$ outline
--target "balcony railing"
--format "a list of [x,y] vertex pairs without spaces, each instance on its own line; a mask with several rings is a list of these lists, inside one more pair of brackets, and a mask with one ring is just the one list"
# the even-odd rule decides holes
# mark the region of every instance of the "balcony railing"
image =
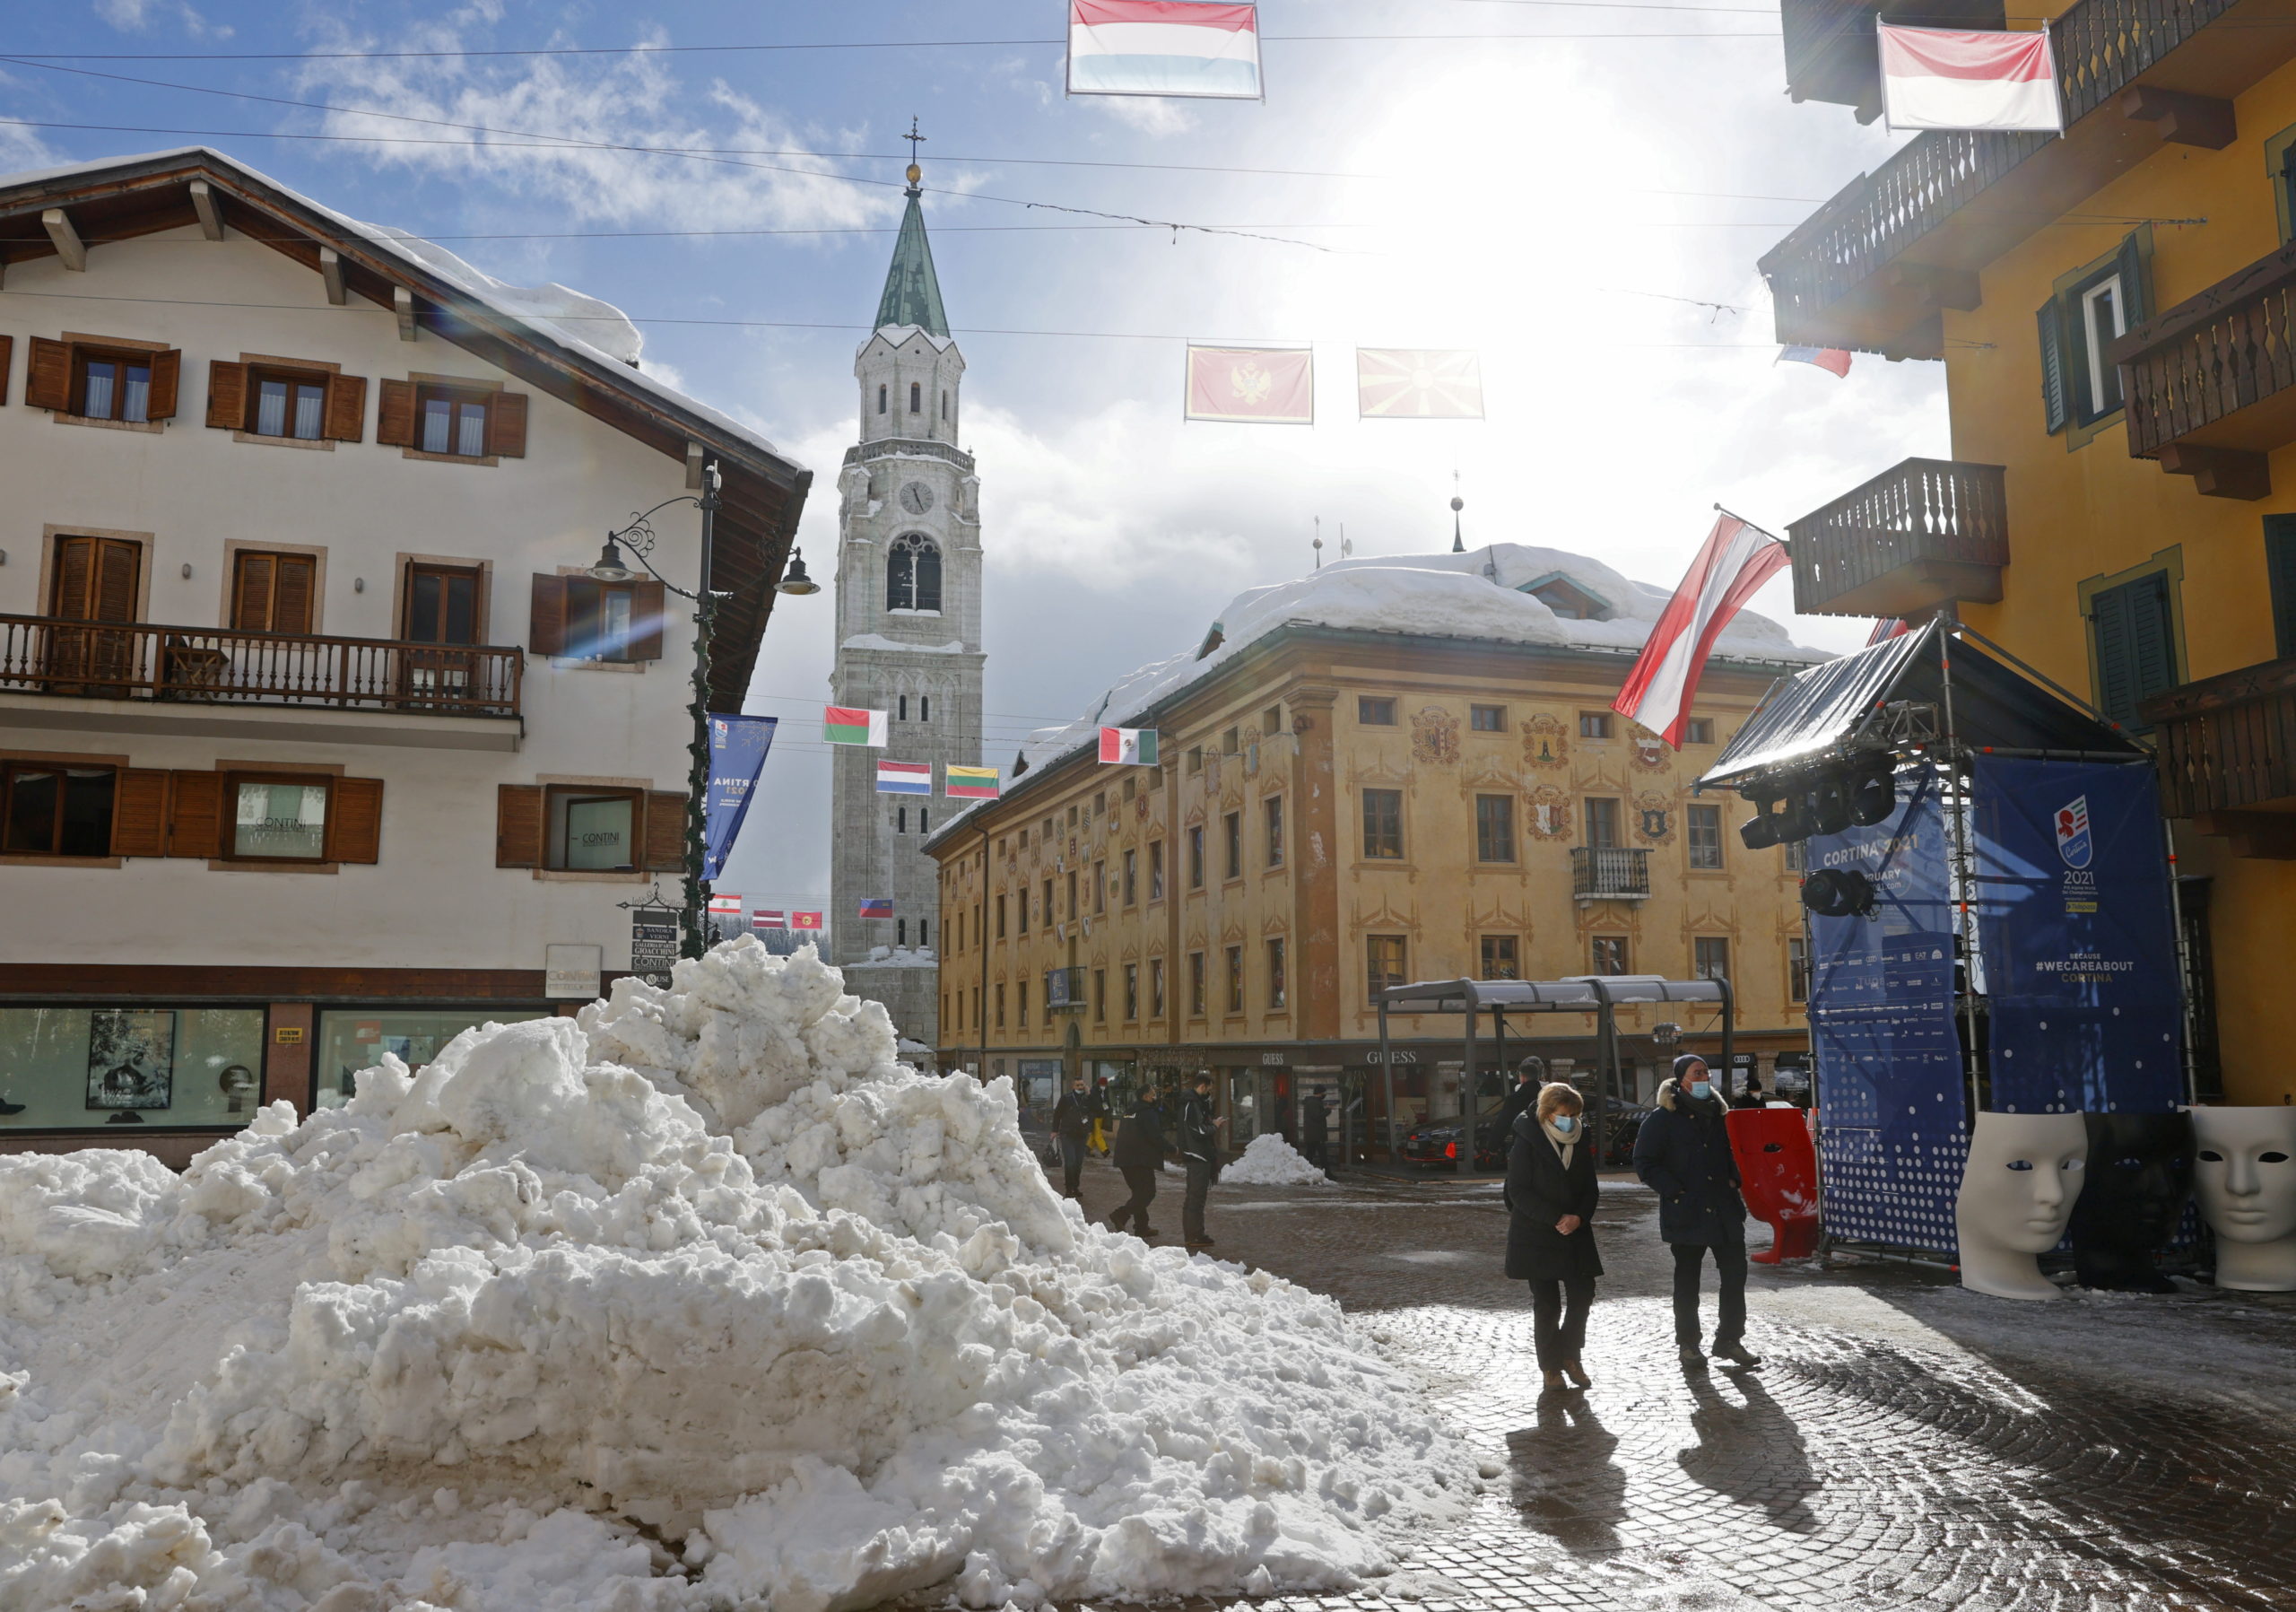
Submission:
[[258,705],[330,706],[471,716],[518,716],[524,653],[517,648],[419,644],[395,640],[224,631],[144,623],[95,623],[49,617],[0,614],[0,691],[62,696]]
[[1050,968],[1045,972],[1045,1000],[1048,1012],[1083,1010],[1087,1005],[1084,968],[1079,966]]
[[1880,110],[1880,80],[1875,25],[1877,16],[1899,25],[1996,30],[2004,27],[2004,0],[1781,0],[1780,18],[1787,90],[1794,100],[1817,100],[1857,107],[1861,119],[1870,121]]
[[2296,832],[2296,816],[2285,813],[2296,801],[2296,659],[2278,659],[2184,684],[2142,703],[2140,719],[2155,726],[2163,811],[2170,817],[2206,819],[2227,814],[2263,814],[2276,807],[2285,828]]
[[1912,457],[1789,526],[1796,612],[1884,617],[1910,615],[1951,599],[1996,602],[2002,597],[2000,571],[2009,561],[2003,466]]
[[1604,900],[1639,900],[1649,896],[1648,850],[1640,849],[1577,847],[1570,850],[1574,897],[1581,901]]
[[2296,245],[2287,246],[2136,327],[2114,345],[2111,356],[2121,367],[2129,449],[2135,457],[2157,458],[2172,473],[2195,475],[2203,493],[2257,500],[2271,492],[2266,454],[2296,440]]

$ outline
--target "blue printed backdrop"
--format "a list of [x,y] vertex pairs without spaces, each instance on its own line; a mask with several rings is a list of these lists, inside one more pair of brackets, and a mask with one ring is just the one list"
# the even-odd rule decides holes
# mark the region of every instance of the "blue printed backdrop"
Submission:
[[1954,1249],[1953,1207],[1966,1150],[1964,1073],[1953,1015],[1954,950],[1944,833],[1934,774],[1914,770],[1898,777],[1899,809],[1887,823],[1807,841],[1807,867],[1862,871],[1878,885],[1882,897],[1870,918],[1811,919],[1813,950],[1810,1016],[1816,1064],[1823,1182],[1822,1217],[1828,1236],[1949,1252]]
[[2183,1102],[2180,993],[2165,848],[2152,771],[2146,765],[2034,761],[1980,756],[1975,762],[1973,814],[1975,827],[1974,901],[1989,1010],[1990,1107],[2003,1112],[2165,1111]]
[[709,718],[710,776],[705,800],[706,849],[704,880],[718,878],[739,832],[776,728],[777,719],[770,717],[712,714]]

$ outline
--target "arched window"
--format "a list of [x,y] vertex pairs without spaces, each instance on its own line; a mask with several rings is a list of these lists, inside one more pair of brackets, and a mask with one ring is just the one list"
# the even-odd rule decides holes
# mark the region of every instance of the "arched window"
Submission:
[[948,394],[946,389],[943,389],[940,396],[941,405],[941,417],[945,422],[949,417],[949,411]]
[[905,722],[909,718],[909,698],[905,693],[898,696],[897,719]]
[[919,695],[919,721],[930,722],[929,708],[929,695]]
[[896,832],[904,835],[907,832],[907,816],[906,806],[897,808],[896,816]]
[[877,402],[878,412],[882,414],[887,413],[888,404],[888,387],[881,382]]
[[921,412],[921,383],[913,381],[910,388],[909,411],[913,415]]
[[941,555],[936,545],[922,533],[906,533],[894,539],[889,555],[887,608],[938,611],[941,607]]

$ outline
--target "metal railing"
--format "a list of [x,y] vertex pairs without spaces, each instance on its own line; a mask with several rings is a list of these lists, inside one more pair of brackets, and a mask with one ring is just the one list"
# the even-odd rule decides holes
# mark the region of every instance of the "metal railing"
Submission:
[[0,614],[0,693],[213,703],[344,707],[501,717],[519,715],[524,651],[515,647],[434,645],[381,640],[213,630],[150,623],[95,623],[54,617]]
[[1570,850],[1573,896],[1579,899],[1637,899],[1649,896],[1648,852],[1646,849],[1577,847]]
[[2154,726],[2163,815],[2175,819],[2250,808],[2296,797],[2296,659],[2279,658],[2174,688],[2141,703],[2139,717]]
[[[2296,245],[2285,246],[2196,296],[2162,311],[2117,343],[2112,355],[2122,369],[2130,453],[2143,458],[2207,425],[2296,385]],[[2296,440],[2295,429],[2278,440],[2257,445],[2266,449]]]
[[1924,458],[1909,458],[1789,525],[1796,608],[1805,614],[1823,613],[1830,603],[1902,567],[1923,562],[2002,567],[2009,558],[2003,466]]

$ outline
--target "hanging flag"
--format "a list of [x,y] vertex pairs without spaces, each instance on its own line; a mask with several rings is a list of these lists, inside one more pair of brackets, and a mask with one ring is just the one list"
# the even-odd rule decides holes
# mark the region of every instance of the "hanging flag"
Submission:
[[1704,665],[1723,629],[1762,583],[1789,562],[1786,544],[1735,517],[1721,513],[1709,536],[1654,627],[1613,707],[1678,749]]
[[714,714],[709,717],[710,778],[704,801],[705,828],[704,880],[718,878],[744,821],[753,789],[778,726],[778,718]]
[[823,914],[820,911],[797,911],[791,913],[791,929],[804,931],[821,931],[823,928]]
[[1207,4],[1177,0],[1071,0],[1066,87],[1068,93],[1263,100],[1255,5],[1248,4]]
[[709,899],[708,911],[711,917],[728,916],[738,917],[742,911],[742,897],[738,894],[713,894]]
[[1359,417],[1458,419],[1483,419],[1484,413],[1478,353],[1471,350],[1396,350],[1357,348]]
[[1847,350],[1801,345],[1785,345],[1773,362],[1793,362],[1809,364],[1827,370],[1840,378],[1846,378],[1851,364],[1851,353]]
[[1877,619],[1866,642],[1866,647],[1871,647],[1903,634],[1909,630],[1907,623],[1902,620],[1894,618]]
[[968,767],[950,764],[945,767],[944,793],[951,798],[996,799],[1000,797],[1001,786],[998,770],[993,767]]
[[1099,760],[1104,764],[1158,765],[1158,735],[1156,730],[1102,727],[1100,730]]
[[830,743],[884,747],[888,742],[888,711],[827,706],[824,712],[823,736]]
[[780,910],[760,910],[752,915],[752,929],[762,930],[774,930],[786,929],[789,927],[786,912]]
[[929,796],[933,793],[932,764],[928,762],[912,762],[881,760],[876,765],[876,792],[903,795]]
[[1313,424],[1313,350],[1307,348],[1273,349],[1220,348],[1190,344],[1187,352],[1186,418],[1192,421]]
[[2062,131],[2064,124],[2048,29],[2027,31],[1965,31],[1879,24],[1877,28],[1886,125],[1892,130]]
[[890,897],[863,898],[859,903],[858,916],[863,919],[891,919],[893,915],[893,900]]

